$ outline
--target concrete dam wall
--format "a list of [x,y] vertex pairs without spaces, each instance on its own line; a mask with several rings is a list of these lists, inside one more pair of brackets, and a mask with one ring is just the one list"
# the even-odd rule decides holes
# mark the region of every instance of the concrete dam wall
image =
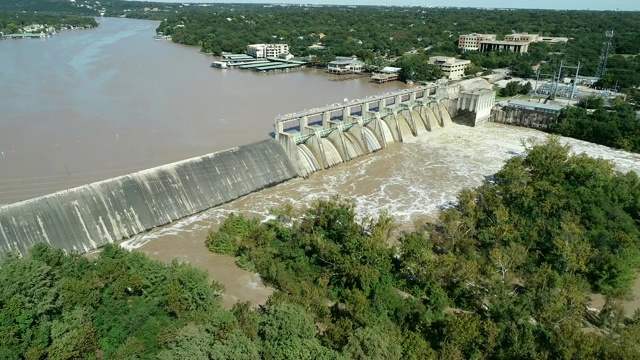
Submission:
[[0,208],[0,254],[8,252],[25,255],[35,243],[44,242],[67,251],[86,252],[202,211],[263,188],[283,182],[296,176],[295,168],[277,141],[270,139],[260,142],[198,157],[63,191],[37,198],[5,206]]
[[495,95],[492,90],[467,90],[468,83],[449,85],[434,83],[427,85],[345,102],[282,116],[276,118],[274,133],[294,166],[298,175],[306,177],[310,174],[385,148],[392,142],[404,142],[425,133],[447,126],[455,121],[460,109],[471,114],[473,125],[487,117]]

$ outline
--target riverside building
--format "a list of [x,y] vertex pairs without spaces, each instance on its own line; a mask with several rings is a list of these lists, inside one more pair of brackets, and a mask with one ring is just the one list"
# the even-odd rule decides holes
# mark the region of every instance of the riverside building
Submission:
[[289,44],[252,44],[247,46],[247,54],[253,57],[258,58],[273,58],[277,57],[282,54],[289,54]]

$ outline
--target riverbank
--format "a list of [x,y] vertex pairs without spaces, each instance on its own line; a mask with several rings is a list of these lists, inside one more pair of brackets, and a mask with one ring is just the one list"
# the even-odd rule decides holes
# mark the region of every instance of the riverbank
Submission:
[[[170,261],[174,258],[196,263],[208,272],[211,278],[224,284],[227,289],[225,304],[236,298],[249,300],[258,305],[270,289],[260,285],[259,277],[240,269],[230,260],[223,260],[229,267],[224,270],[206,261],[214,260],[205,245],[207,234],[218,227],[230,213],[239,213],[264,220],[270,217],[270,209],[287,204],[301,209],[316,200],[338,195],[355,202],[357,212],[360,218],[375,216],[383,211],[393,214],[404,230],[412,228],[415,222],[436,218],[439,210],[455,202],[459,190],[480,185],[486,178],[499,170],[506,159],[523,154],[522,140],[530,138],[542,140],[547,137],[546,133],[530,129],[488,123],[474,128],[454,124],[423,135],[408,143],[394,143],[384,150],[313,174],[307,179],[296,178],[280,185],[251,194],[197,215],[135,237],[123,243],[125,248],[143,252],[158,260]],[[640,155],[629,153],[564,137],[563,142],[571,145],[574,152],[612,160],[620,170],[640,172]],[[244,281],[238,282],[224,274],[226,270]]]

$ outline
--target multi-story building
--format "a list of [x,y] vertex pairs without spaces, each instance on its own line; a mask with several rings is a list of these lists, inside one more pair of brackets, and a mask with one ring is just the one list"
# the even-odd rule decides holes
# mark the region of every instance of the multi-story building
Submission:
[[444,76],[451,80],[455,80],[460,79],[464,76],[466,68],[471,64],[471,60],[466,60],[458,59],[453,57],[439,56],[433,56],[429,58],[429,64],[437,65],[441,67]]
[[289,44],[252,44],[247,46],[247,54],[256,58],[272,58],[277,57],[281,54],[289,54]]
[[480,43],[479,51],[482,52],[498,51],[502,51],[506,50],[519,53],[526,53],[528,50],[529,42],[507,41],[484,41]]
[[485,34],[471,33],[473,34],[459,35],[459,40],[458,47],[466,51],[478,51],[480,46],[480,42],[485,41],[489,41],[496,40],[496,34]]
[[516,42],[525,42],[529,43],[541,41],[543,39],[538,35],[540,34],[517,33],[513,33],[515,34],[505,35],[504,41]]

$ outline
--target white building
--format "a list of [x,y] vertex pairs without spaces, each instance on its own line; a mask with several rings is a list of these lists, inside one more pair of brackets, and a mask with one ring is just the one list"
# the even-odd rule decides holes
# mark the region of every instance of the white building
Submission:
[[256,58],[273,58],[277,57],[281,54],[289,54],[289,44],[252,44],[247,46],[247,54]]
[[429,64],[437,65],[441,67],[444,76],[450,80],[454,80],[461,79],[465,74],[465,69],[471,64],[471,60],[466,60],[458,59],[453,57],[439,56],[433,56],[429,58]]
[[360,61],[356,59],[340,59],[329,62],[327,69],[331,73],[341,74],[348,73],[361,73],[363,69],[364,62]]
[[538,35],[540,34],[517,33],[513,33],[515,34],[505,35],[504,41],[514,42],[525,42],[529,43],[541,41],[543,39]]
[[473,33],[471,34],[459,35],[459,39],[458,48],[459,48],[465,51],[478,51],[482,41],[496,41],[496,34],[483,34]]

